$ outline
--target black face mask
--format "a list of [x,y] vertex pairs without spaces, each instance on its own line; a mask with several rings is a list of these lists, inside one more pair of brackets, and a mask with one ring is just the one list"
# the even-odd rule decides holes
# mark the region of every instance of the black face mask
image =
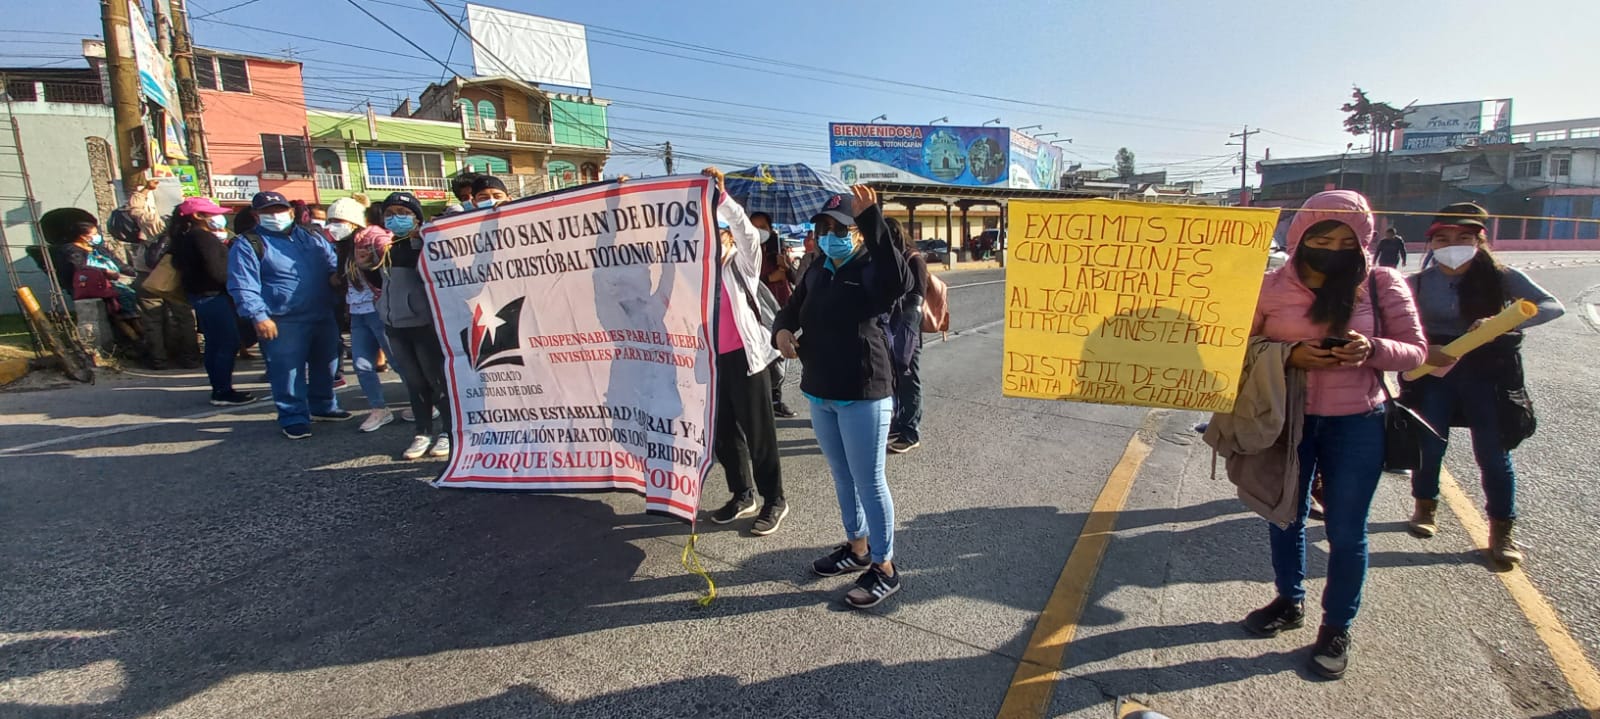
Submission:
[[1325,248],[1302,247],[1297,251],[1297,256],[1307,268],[1325,275],[1342,275],[1359,270],[1362,262],[1358,250],[1336,250]]

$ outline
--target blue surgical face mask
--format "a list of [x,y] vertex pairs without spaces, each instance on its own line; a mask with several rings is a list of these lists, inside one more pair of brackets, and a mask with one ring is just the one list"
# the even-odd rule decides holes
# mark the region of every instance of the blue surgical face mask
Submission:
[[855,251],[855,246],[847,230],[844,234],[823,234],[818,237],[819,246],[825,255],[836,262],[848,259]]
[[386,229],[398,236],[403,236],[408,235],[416,228],[416,220],[411,214],[403,214],[401,215],[391,215],[384,218],[384,225]]
[[221,215],[214,215],[208,218],[207,223],[210,228],[218,230],[226,228],[226,218]]
[[286,210],[281,212],[259,215],[258,220],[258,224],[269,231],[276,232],[284,232],[292,226],[293,222],[293,217],[292,212]]
[[102,245],[104,241],[103,237],[100,233],[96,233],[91,237],[90,242],[91,246],[95,246],[97,247]]

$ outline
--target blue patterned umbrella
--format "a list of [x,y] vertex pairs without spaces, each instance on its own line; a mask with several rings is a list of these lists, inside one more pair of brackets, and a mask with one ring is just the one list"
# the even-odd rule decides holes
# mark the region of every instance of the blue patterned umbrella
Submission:
[[747,213],[765,212],[776,224],[801,224],[809,222],[823,207],[830,197],[850,193],[849,187],[839,179],[830,174],[817,172],[805,164],[796,163],[783,165],[760,165],[726,174],[726,184],[730,195],[744,207]]

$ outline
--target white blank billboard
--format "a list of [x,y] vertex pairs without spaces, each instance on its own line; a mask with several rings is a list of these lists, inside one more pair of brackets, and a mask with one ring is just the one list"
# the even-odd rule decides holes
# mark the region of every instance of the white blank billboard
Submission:
[[530,82],[588,89],[591,85],[585,26],[473,4],[467,4],[469,29],[478,42],[473,47],[474,70],[479,76],[506,75]]

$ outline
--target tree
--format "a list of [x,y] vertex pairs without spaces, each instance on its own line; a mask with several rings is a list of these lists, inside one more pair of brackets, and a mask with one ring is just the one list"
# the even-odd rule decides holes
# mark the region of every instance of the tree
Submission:
[[1372,147],[1373,154],[1378,154],[1382,143],[1393,130],[1403,129],[1411,125],[1404,119],[1409,108],[1397,108],[1386,102],[1373,102],[1360,86],[1354,86],[1351,100],[1339,108],[1348,115],[1343,122],[1346,129],[1350,134],[1357,136],[1372,134],[1376,137]]
[[1132,178],[1136,174],[1135,163],[1135,154],[1126,147],[1122,147],[1117,151],[1115,159],[1116,167],[1119,178],[1126,179]]
[[[1352,99],[1339,108],[1348,115],[1343,123],[1349,133],[1356,136],[1371,134],[1373,138],[1370,151],[1376,184],[1367,186],[1366,191],[1381,203],[1387,198],[1388,182],[1388,154],[1392,149],[1393,135],[1395,130],[1407,128],[1411,125],[1405,119],[1411,107],[1397,108],[1386,102],[1373,102],[1360,86],[1353,86]],[[1383,160],[1383,169],[1379,169],[1380,154]]]

